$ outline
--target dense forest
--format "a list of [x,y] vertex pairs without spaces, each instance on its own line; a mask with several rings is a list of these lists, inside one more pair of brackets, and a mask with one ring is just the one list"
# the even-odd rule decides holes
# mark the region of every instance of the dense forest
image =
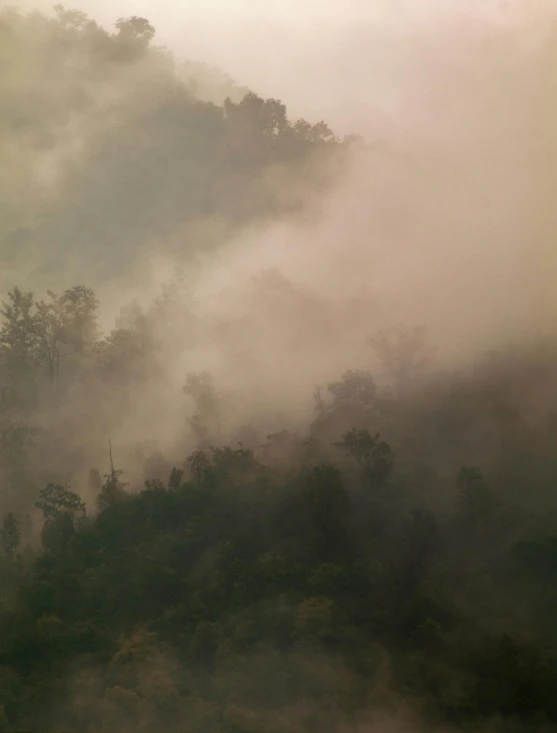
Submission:
[[[154,43],[155,29],[142,17],[120,19],[112,34],[81,13],[57,6],[51,15],[0,12],[0,267],[0,475],[0,731],[10,733],[165,731],[209,733],[360,733],[410,730],[532,732],[557,731],[557,341],[546,338],[499,348],[456,366],[438,358],[425,329],[413,326],[376,328],[370,319],[354,320],[354,301],[342,311],[271,269],[250,281],[243,311],[203,310],[192,293],[187,263],[198,254],[216,253],[237,232],[258,222],[298,217],[338,179],[365,144],[356,136],[340,141],[324,122],[290,121],[283,103],[245,90],[215,69],[176,59]],[[102,314],[101,289],[157,249],[181,266],[150,303],[124,302],[111,322]],[[324,380],[351,356],[332,358],[350,325],[361,355]]]

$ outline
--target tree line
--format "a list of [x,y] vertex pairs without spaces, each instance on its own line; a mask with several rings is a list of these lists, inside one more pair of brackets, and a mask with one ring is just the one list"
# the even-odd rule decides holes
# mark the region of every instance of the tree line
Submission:
[[[303,435],[286,429],[258,439],[219,443],[219,391],[210,373],[191,373],[184,378],[184,394],[190,401],[188,425],[196,447],[162,477],[147,477],[143,486],[127,480],[107,444],[108,470],[90,469],[85,487],[49,479],[38,464],[30,471],[35,410],[45,410],[44,394],[73,406],[72,380],[93,379],[100,368],[104,387],[115,377],[121,390],[132,374],[140,389],[152,376],[149,368],[133,372],[132,348],[157,349],[145,315],[135,311],[136,331],[118,328],[104,338],[97,327],[95,293],[81,285],[42,299],[15,289],[4,302],[0,334],[3,392],[0,467],[14,489],[24,491],[28,503],[10,506],[4,483],[1,526],[0,703],[4,731],[109,731],[131,726],[153,730],[274,731],[357,730],[380,714],[395,719],[408,708],[429,729],[437,725],[459,730],[552,731],[557,723],[556,542],[553,441],[556,425],[551,408],[536,426],[523,419],[512,402],[519,386],[556,378],[554,351],[491,355],[482,370],[440,388],[438,380],[415,382],[415,372],[427,351],[417,330],[375,337],[395,378],[383,387],[369,371],[349,370],[315,394],[313,418]],[[446,461],[452,452],[476,437],[477,465]]]
[[340,140],[324,121],[290,120],[283,102],[232,86],[226,76],[212,78],[208,102],[199,88],[206,76],[154,43],[155,30],[147,19],[134,16],[118,20],[114,32],[104,29],[83,13],[57,6],[51,14],[24,14],[8,8],[0,11],[0,132],[2,136],[0,190],[7,214],[0,222],[0,238],[6,271],[26,272],[31,262],[47,283],[56,281],[57,272],[78,273],[86,266],[95,285],[128,270],[130,262],[156,249],[183,260],[200,251],[218,246],[251,222],[295,214],[303,207],[306,195],[331,185],[356,139]]

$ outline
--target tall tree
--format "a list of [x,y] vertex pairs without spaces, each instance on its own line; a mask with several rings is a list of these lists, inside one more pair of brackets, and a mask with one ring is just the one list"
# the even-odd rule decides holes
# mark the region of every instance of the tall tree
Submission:
[[33,292],[23,292],[16,286],[8,295],[8,302],[2,302],[0,313],[4,319],[0,332],[0,350],[5,366],[11,377],[23,378],[33,371],[36,360],[37,332],[37,322]]

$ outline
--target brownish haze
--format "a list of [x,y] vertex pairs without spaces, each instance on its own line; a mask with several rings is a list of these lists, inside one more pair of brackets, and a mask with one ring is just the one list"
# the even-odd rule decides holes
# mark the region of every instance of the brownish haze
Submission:
[[[175,395],[189,369],[209,369],[224,392],[234,392],[239,406],[233,422],[245,422],[265,406],[267,415],[305,417],[312,389],[347,368],[373,365],[366,337],[378,329],[398,324],[425,325],[442,364],[468,363],[478,353],[510,342],[536,339],[552,329],[557,313],[554,191],[556,187],[557,108],[553,100],[555,15],[550,4],[472,3],[463,11],[450,2],[384,3],[314,4],[193,4],[187,8],[178,3],[94,4],[80,0],[73,4],[104,21],[129,13],[145,12],[175,52],[222,65],[256,90],[282,97],[296,115],[325,117],[342,131],[363,133],[371,144],[369,152],[355,155],[353,165],[325,199],[310,199],[305,219],[287,220],[244,231],[221,250],[184,265],[197,319],[195,347],[179,311],[160,324],[173,356],[165,360],[165,379],[135,404],[114,439],[163,437],[159,421],[146,415],[164,415],[165,434],[184,418]],[[98,289],[107,329],[119,307],[134,298],[147,305],[181,262],[159,256],[156,240],[146,261],[130,262],[128,272]],[[84,282],[90,275],[72,258],[72,279]],[[62,138],[57,163],[61,168],[68,139]],[[103,125],[101,103],[98,119],[86,124]]]

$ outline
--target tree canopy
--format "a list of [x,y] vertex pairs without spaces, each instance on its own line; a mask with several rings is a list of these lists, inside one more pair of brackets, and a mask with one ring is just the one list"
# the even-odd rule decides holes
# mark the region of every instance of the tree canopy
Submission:
[[118,19],[114,33],[104,29],[85,14],[56,5],[53,14],[23,14],[11,9],[0,10],[0,193],[6,214],[0,221],[0,240],[5,268],[23,269],[32,260],[46,282],[61,265],[70,274],[88,264],[94,286],[123,271],[131,261],[162,247],[182,260],[207,247],[216,247],[250,221],[296,212],[304,204],[301,192],[327,185],[329,158],[343,147],[325,122],[289,121],[284,103],[235,86],[225,74],[185,61],[175,60],[167,50],[155,44],[156,31],[147,19],[135,16]]

